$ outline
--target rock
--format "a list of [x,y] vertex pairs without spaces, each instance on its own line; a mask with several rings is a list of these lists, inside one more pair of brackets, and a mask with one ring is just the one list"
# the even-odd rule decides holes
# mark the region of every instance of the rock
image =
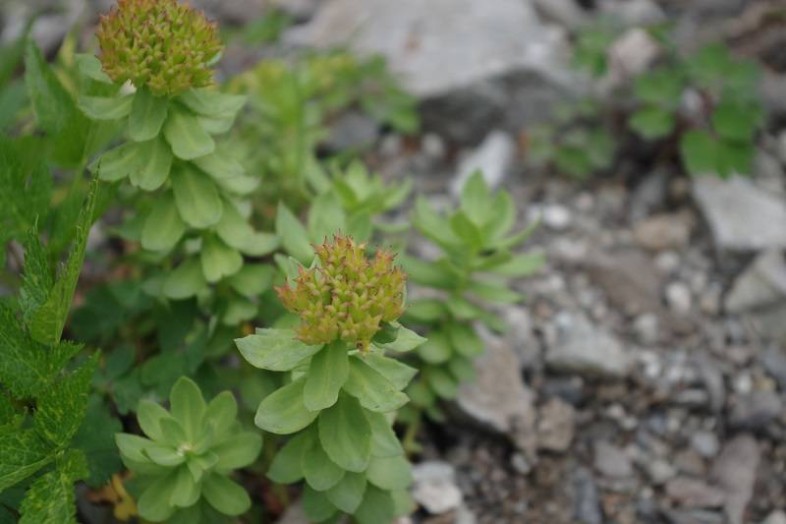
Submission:
[[416,502],[432,514],[441,514],[459,508],[463,502],[463,496],[456,484],[455,469],[451,464],[439,461],[429,461],[414,465],[412,469],[413,479],[412,495]]
[[706,458],[712,458],[716,456],[720,449],[720,444],[716,434],[708,431],[699,431],[691,434],[691,446],[701,455]]
[[629,219],[631,223],[635,223],[646,218],[655,211],[663,207],[667,199],[669,178],[667,172],[660,170],[656,170],[646,175],[636,186],[630,194],[628,203],[629,207],[628,212]]
[[782,510],[776,510],[769,514],[765,520],[762,524],[786,524],[786,513]]
[[665,296],[667,303],[672,311],[678,315],[686,315],[691,312],[692,304],[692,297],[691,292],[687,285],[681,282],[672,282],[667,285],[665,292]]
[[287,507],[287,509],[281,517],[276,522],[276,524],[308,524],[310,521],[306,515],[301,503],[297,502]]
[[778,417],[783,409],[783,402],[778,394],[774,391],[758,390],[746,395],[739,397],[732,407],[729,419],[729,424],[733,427],[738,429],[759,430],[763,429],[769,425],[774,419]]
[[651,0],[628,0],[620,2],[619,0],[601,0],[600,11],[605,15],[617,20],[628,26],[648,26],[664,22],[667,19],[661,7]]
[[575,373],[582,375],[615,378],[621,378],[627,374],[631,363],[628,355],[620,342],[613,334],[602,327],[593,325],[586,317],[577,313],[560,312],[555,318],[556,340],[546,351],[546,364],[555,371]]
[[770,306],[778,302],[786,301],[786,261],[781,250],[770,250],[759,255],[735,280],[725,299],[725,308],[727,312],[738,313],[752,309]]
[[216,20],[223,24],[241,24],[246,23],[250,20],[258,18],[263,15],[269,4],[268,0],[235,0],[231,1],[219,0],[193,0],[191,3],[199,9],[205,11],[208,17]]
[[778,134],[776,148],[776,152],[778,156],[778,159],[782,165],[786,165],[786,128]]
[[575,494],[574,499],[574,515],[577,522],[583,524],[602,524],[604,521],[601,509],[598,490],[591,472],[585,468],[581,467],[575,471],[573,478],[573,485]]
[[567,43],[563,30],[543,25],[529,0],[489,0],[480,3],[474,0],[398,0],[326,0],[309,24],[291,29],[285,35],[285,42],[324,49],[345,46],[361,56],[380,54],[385,57],[392,71],[399,76],[404,88],[422,101],[422,115],[425,128],[441,131],[446,137],[463,142],[478,142],[485,130],[501,124],[509,131],[516,132],[524,126],[549,116],[554,103],[575,92],[578,85],[568,67]]
[[609,64],[609,82],[613,85],[619,85],[646,71],[659,54],[660,46],[646,30],[636,27],[628,30],[610,46],[607,53]]
[[334,151],[356,150],[372,145],[378,137],[379,129],[377,122],[367,115],[358,111],[350,111],[342,114],[331,123],[329,129],[325,144],[329,148]]
[[686,477],[675,477],[666,483],[666,492],[669,497],[681,506],[692,508],[711,508],[723,506],[725,495],[724,491],[718,488],[711,486],[700,480]]
[[648,475],[654,485],[661,485],[673,478],[676,474],[676,469],[667,461],[660,459],[653,459],[651,460],[647,460],[644,464]]
[[455,402],[460,411],[475,422],[488,429],[508,436],[530,458],[534,457],[537,441],[535,425],[535,412],[532,393],[522,380],[517,356],[504,340],[481,331],[486,345],[486,352],[473,363],[477,373],[475,381],[462,384]]
[[626,315],[637,315],[649,312],[658,314],[664,310],[660,300],[661,288],[661,280],[657,271],[648,257],[635,250],[617,250],[607,253],[593,252],[582,261],[592,282],[603,289],[611,305]]
[[310,19],[316,12],[322,0],[272,0],[272,6],[290,15],[299,21],[304,21]]
[[617,478],[624,478],[631,477],[634,472],[630,459],[623,451],[604,440],[598,440],[594,446],[594,460],[593,464],[595,469],[606,477]]
[[30,35],[45,56],[50,56],[55,53],[62,42],[66,34],[76,23],[89,6],[87,0],[42,0],[31,2],[27,2],[19,0],[5,0],[0,9],[0,31],[0,44],[9,44],[17,40],[23,35],[29,20],[35,16]]
[[699,510],[694,509],[692,510],[676,510],[664,511],[663,513],[670,524],[725,524],[723,515],[715,511]]
[[713,479],[725,492],[724,510],[730,524],[744,524],[745,510],[751,498],[756,477],[756,473],[760,459],[760,454],[757,442],[752,436],[743,434],[727,442],[712,467],[711,475]]
[[537,427],[538,441],[538,448],[558,452],[564,452],[569,448],[574,436],[575,428],[575,418],[576,414],[574,408],[569,404],[558,398],[551,398],[541,409]]
[[635,239],[640,246],[650,251],[679,250],[683,249],[689,244],[691,231],[691,222],[690,217],[684,214],[663,214],[653,216],[637,223],[634,228],[633,234]]
[[538,12],[542,15],[544,19],[555,22],[570,30],[574,30],[587,23],[588,19],[587,13],[582,9],[578,5],[574,0],[532,0]]
[[455,198],[460,195],[465,183],[475,171],[480,170],[487,184],[493,189],[498,188],[511,168],[515,155],[515,142],[507,133],[497,130],[488,134],[481,145],[461,161],[456,178],[452,181],[450,189]]
[[530,368],[540,361],[540,348],[539,343],[533,331],[533,322],[527,307],[507,306],[502,313],[505,323],[509,327],[506,337],[510,343],[511,347],[519,360],[521,368]]
[[783,320],[786,316],[786,303],[780,303],[765,309],[753,311],[747,313],[751,321],[753,328],[757,331],[760,336],[780,343],[786,346],[786,324]]
[[721,250],[745,252],[786,247],[786,228],[782,226],[786,221],[786,202],[758,188],[748,180],[738,177],[727,180],[722,180],[713,176],[706,176],[695,179],[692,187],[693,195],[709,225],[716,247]]
[[655,345],[659,339],[659,324],[658,317],[651,313],[646,313],[636,317],[633,323],[633,330],[638,342],[648,346]]
[[557,204],[550,204],[542,207],[540,211],[540,216],[545,226],[556,231],[562,231],[568,228],[572,222],[572,216],[571,212],[567,207]]
[[783,195],[784,191],[784,172],[779,162],[778,158],[761,148],[757,150],[754,160],[754,176],[753,180],[759,188],[771,193]]
[[771,347],[764,351],[761,357],[761,362],[767,373],[775,379],[778,383],[782,392],[786,392],[786,354],[776,347]]

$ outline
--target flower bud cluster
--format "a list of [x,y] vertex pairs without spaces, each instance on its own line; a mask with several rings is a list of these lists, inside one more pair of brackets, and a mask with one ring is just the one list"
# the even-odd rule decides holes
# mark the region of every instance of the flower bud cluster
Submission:
[[114,81],[120,83],[131,81],[137,88],[146,87],[156,96],[175,96],[192,88],[208,86],[212,81],[211,61],[220,53],[222,46],[217,34],[216,25],[208,21],[202,13],[176,0],[119,0],[117,4],[108,15],[102,15],[97,35],[101,51],[101,60],[105,73]]
[[301,268],[293,286],[286,285],[276,289],[286,309],[301,315],[298,337],[307,344],[323,344],[341,340],[354,345],[362,350],[366,349],[383,322],[391,322],[403,314],[403,301],[405,276],[401,269],[393,265],[393,254],[384,250],[379,250],[371,261],[365,255],[365,244],[357,244],[349,237],[335,235],[332,243],[326,242],[315,248],[320,265],[311,269]]

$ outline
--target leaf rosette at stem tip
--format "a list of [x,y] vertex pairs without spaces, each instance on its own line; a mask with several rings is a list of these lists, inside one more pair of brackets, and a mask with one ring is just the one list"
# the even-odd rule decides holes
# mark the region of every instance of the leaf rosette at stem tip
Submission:
[[314,249],[319,263],[308,269],[300,267],[298,276],[292,282],[276,289],[285,307],[300,316],[301,322],[297,332],[298,338],[307,344],[325,344],[340,341],[353,345],[362,351],[367,351],[372,338],[382,329],[383,323],[393,322],[404,313],[405,273],[393,263],[394,255],[386,250],[378,250],[371,261],[365,255],[365,244],[357,244],[348,236],[334,235],[332,242],[326,241]]
[[97,34],[101,55],[100,59],[105,73],[116,83],[132,82],[137,88],[146,87],[156,96],[175,96],[192,88],[204,87],[212,82],[211,65],[221,52],[222,46],[218,37],[216,24],[207,20],[203,13],[176,0],[118,0],[117,5],[106,15],[102,16]]

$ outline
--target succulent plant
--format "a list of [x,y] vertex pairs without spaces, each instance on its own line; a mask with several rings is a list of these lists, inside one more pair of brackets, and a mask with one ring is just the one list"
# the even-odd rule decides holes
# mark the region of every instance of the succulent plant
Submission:
[[156,96],[174,96],[193,88],[204,87],[212,82],[211,62],[218,56],[222,48],[215,24],[208,21],[202,13],[176,0],[119,0],[117,5],[106,15],[102,15],[97,35],[101,51],[101,60],[104,72],[114,81],[120,83],[131,81],[137,88],[146,87]]
[[198,386],[188,378],[181,377],[172,388],[170,395],[170,412],[152,401],[142,400],[137,411],[138,422],[147,438],[125,433],[116,434],[116,440],[124,464],[143,480],[143,489],[137,503],[140,517],[152,522],[186,522],[193,524],[214,510],[223,515],[235,516],[243,513],[250,508],[250,499],[243,487],[230,479],[229,475],[235,470],[251,464],[261,451],[262,439],[258,433],[241,429],[237,417],[237,405],[232,393],[225,391],[206,403]]

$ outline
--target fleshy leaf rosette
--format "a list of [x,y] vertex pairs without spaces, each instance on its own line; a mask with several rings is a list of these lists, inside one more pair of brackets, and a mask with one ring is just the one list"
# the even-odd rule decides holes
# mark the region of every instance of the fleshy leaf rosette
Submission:
[[137,88],[146,87],[156,96],[175,96],[192,88],[205,87],[213,81],[210,65],[222,49],[215,24],[207,20],[204,14],[176,0],[118,0],[117,4],[108,15],[102,15],[97,35],[101,51],[101,61],[104,71],[113,81],[120,83],[131,81]]
[[156,403],[143,400],[137,410],[138,423],[148,438],[122,432],[115,436],[124,464],[142,479],[143,490],[137,501],[140,516],[150,522],[180,522],[197,523],[216,513],[232,516],[240,515],[249,509],[251,501],[244,488],[228,477],[233,471],[252,464],[261,450],[262,437],[256,432],[242,430],[237,420],[237,405],[233,395],[227,390],[206,403],[198,386],[188,378],[182,376],[172,388],[170,396],[171,412]]
[[394,254],[380,249],[371,261],[365,255],[365,244],[356,244],[350,237],[335,235],[332,242],[326,242],[316,247],[315,251],[320,264],[309,269],[301,268],[293,286],[288,284],[276,289],[285,307],[301,316],[301,324],[298,330],[298,338],[308,344],[325,344],[341,340],[364,351],[383,323],[392,322],[402,315],[405,279],[404,272],[393,264]]

